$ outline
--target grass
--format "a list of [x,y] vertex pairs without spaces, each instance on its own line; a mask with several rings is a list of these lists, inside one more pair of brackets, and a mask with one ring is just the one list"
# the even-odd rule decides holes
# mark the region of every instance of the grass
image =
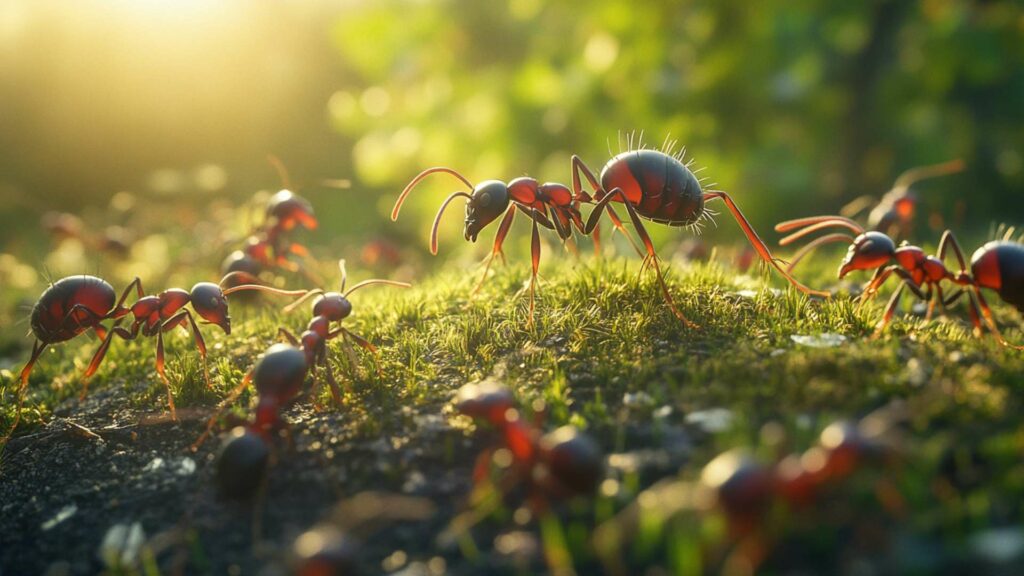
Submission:
[[[527,322],[526,263],[498,267],[479,295],[470,297],[476,277],[452,266],[406,290],[387,287],[368,289],[353,296],[355,312],[346,326],[380,347],[378,357],[359,351],[357,366],[333,343],[330,358],[349,392],[344,408],[358,424],[361,436],[381,435],[409,406],[451,412],[446,405],[460,385],[491,376],[508,384],[524,404],[544,400],[550,426],[570,423],[588,429],[610,453],[633,455],[641,448],[685,455],[670,461],[680,479],[697,479],[703,466],[721,451],[744,446],[768,462],[780,456],[778,441],[766,441],[766,429],[784,438],[785,451],[801,451],[814,444],[821,430],[836,419],[855,419],[898,401],[908,407],[903,462],[894,480],[909,510],[895,522],[894,534],[909,538],[905,555],[935,545],[957,559],[971,555],[970,537],[1000,525],[1019,525],[1024,491],[1023,354],[972,336],[962,308],[928,324],[915,315],[900,315],[881,339],[869,338],[885,298],[859,310],[845,294],[829,300],[807,299],[768,275],[745,276],[717,265],[671,264],[668,280],[678,308],[701,328],[688,330],[668,311],[650,273],[638,278],[639,262],[623,259],[594,260],[551,259],[543,270],[534,323]],[[571,506],[557,519],[541,519],[540,531],[553,565],[659,566],[672,573],[697,573],[711,569],[708,550],[728,538],[720,516],[646,516],[625,557],[612,562],[598,558],[588,545],[593,527],[612,518],[658,477],[613,459],[609,479],[595,503]],[[211,407],[235,385],[282,325],[298,333],[308,320],[308,308],[285,315],[274,305],[239,306],[232,302],[233,332],[230,337],[206,326],[213,390],[205,388],[198,356],[183,333],[168,340],[168,367],[178,408]],[[80,389],[80,375],[97,343],[82,337],[43,355],[33,374],[20,433],[28,433]],[[148,381],[146,386],[132,388],[134,405],[156,411],[164,407],[163,387],[153,372],[154,342],[142,339],[129,343],[115,341],[90,390]],[[823,536],[805,520],[777,520],[810,552],[830,559],[846,545],[841,535]],[[835,496],[836,502],[867,503],[855,516],[878,519],[880,508],[864,487]],[[847,341],[832,348],[799,346],[791,336],[842,333]],[[11,422],[16,373],[2,371],[2,427]],[[712,409],[725,409],[727,424],[705,431],[686,417]],[[1018,314],[1001,304],[995,310],[1009,340],[1021,341]],[[828,271],[809,269],[814,286],[828,285]],[[979,477],[963,484],[949,474],[968,469]],[[811,516],[820,525],[829,525],[828,515]],[[896,565],[913,567],[914,558],[902,558]],[[673,446],[682,429],[687,446]]]

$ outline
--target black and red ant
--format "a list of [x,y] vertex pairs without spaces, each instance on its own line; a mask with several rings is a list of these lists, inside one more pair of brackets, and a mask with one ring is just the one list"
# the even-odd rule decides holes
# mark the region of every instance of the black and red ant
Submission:
[[[99,367],[115,335],[126,340],[133,340],[140,335],[157,338],[156,369],[167,390],[168,404],[172,419],[177,417],[164,366],[163,333],[188,322],[204,365],[204,375],[209,383],[206,367],[206,346],[192,313],[184,306],[191,304],[194,311],[204,322],[217,325],[228,335],[231,328],[226,295],[242,290],[256,290],[290,296],[302,295],[307,291],[286,291],[253,283],[256,279],[243,273],[234,273],[221,280],[224,284],[235,278],[242,278],[248,284],[222,290],[220,285],[207,282],[199,282],[189,291],[177,288],[166,290],[157,295],[145,296],[140,278],[134,279],[118,298],[112,286],[101,278],[85,275],[66,277],[54,283],[45,290],[31,310],[30,324],[35,340],[30,358],[20,373],[17,408],[14,423],[2,442],[10,437],[19,421],[21,408],[31,371],[43,351],[49,346],[70,340],[91,329],[102,341],[84,374],[82,397],[87,393],[88,379]],[[128,307],[124,305],[134,289],[138,299]],[[119,325],[131,313],[133,320],[129,328]],[[102,323],[113,319],[113,326],[108,330]]]
[[257,276],[265,270],[278,268],[291,272],[301,271],[311,275],[304,267],[290,259],[289,256],[309,257],[308,249],[304,246],[288,239],[288,233],[298,227],[310,230],[316,229],[318,225],[312,206],[307,200],[284,188],[272,196],[267,204],[264,221],[248,236],[242,249],[233,251],[223,262],[221,271],[225,274],[238,271]]
[[894,238],[904,238],[910,234],[919,198],[911,186],[922,180],[953,174],[962,171],[966,165],[960,158],[942,163],[912,168],[907,170],[898,176],[891,189],[884,194],[875,205],[875,198],[869,195],[858,197],[841,208],[839,214],[852,219],[874,204],[867,216],[867,229],[882,232]]
[[[892,239],[881,232],[866,231],[858,224],[846,218],[837,216],[821,216],[780,223],[775,229],[782,231],[803,227],[781,241],[788,243],[825,228],[838,226],[847,228],[856,233],[856,237],[846,233],[830,233],[812,242],[847,240],[851,244],[837,274],[840,279],[853,270],[875,270],[875,274],[865,288],[861,298],[862,303],[873,297],[884,282],[894,274],[903,280],[892,296],[874,333],[879,335],[892,319],[905,287],[929,304],[926,319],[931,317],[937,304],[948,307],[967,294],[970,316],[976,332],[980,335],[986,326],[1001,345],[1019,349],[1023,347],[1010,344],[1002,335],[981,289],[986,288],[996,291],[1002,299],[1020,311],[1024,311],[1024,245],[1009,240],[1012,230],[1001,240],[989,242],[975,251],[971,258],[969,267],[963,252],[953,233],[947,229],[941,237],[936,256],[928,256],[922,248],[905,243],[898,247]],[[953,252],[959,266],[956,272],[949,270],[944,263],[948,250]],[[964,288],[945,296],[942,281],[948,281]]]
[[[681,159],[681,155],[673,154],[674,145],[667,143],[664,151],[643,148],[620,153],[607,162],[599,177],[576,156],[571,157],[573,187],[550,183],[539,185],[532,178],[519,178],[507,184],[492,179],[475,185],[451,168],[440,167],[428,169],[413,179],[400,195],[392,212],[392,220],[397,219],[401,205],[413,187],[429,174],[441,172],[453,175],[469,188],[470,192],[456,191],[444,201],[435,219],[431,236],[431,252],[437,253],[437,231],[442,213],[450,202],[459,197],[467,198],[464,237],[474,242],[481,229],[502,215],[491,256],[498,254],[516,211],[525,212],[533,221],[531,299],[530,308],[532,319],[534,289],[540,256],[539,225],[555,230],[564,238],[569,237],[573,225],[583,235],[591,235],[596,228],[603,212],[607,210],[617,226],[621,227],[620,219],[611,210],[610,202],[622,203],[646,249],[645,265],[650,264],[655,271],[664,299],[674,314],[689,326],[693,326],[675,306],[662,276],[654,246],[641,219],[678,227],[698,228],[714,214],[705,207],[705,201],[718,199],[724,202],[759,255],[798,289],[808,294],[828,296],[825,292],[810,289],[799,282],[780,266],[729,195],[721,191],[704,191],[700,180]],[[595,205],[585,224],[578,210],[582,203]],[[593,189],[593,194],[583,191],[581,175]]]
[[[383,279],[364,280],[346,290],[347,274],[344,258],[338,262],[341,275],[340,289],[336,292],[325,292],[320,289],[311,290],[284,309],[288,313],[310,297],[317,296],[311,308],[313,317],[309,322],[305,331],[298,337],[285,328],[279,328],[279,335],[287,339],[292,345],[311,350],[312,356],[311,366],[321,366],[326,373],[333,398],[338,405],[342,405],[342,395],[327,357],[327,342],[340,337],[343,347],[350,358],[356,357],[348,339],[369,352],[376,353],[377,349],[372,343],[340,325],[352,312],[353,308],[349,298],[352,293],[362,288],[373,285],[387,285],[406,288],[411,287],[409,283]],[[337,323],[337,328],[331,329],[331,323]]]
[[[354,291],[367,286],[381,284],[403,287],[411,287],[408,283],[379,279],[364,280],[345,291],[347,276],[344,260],[339,260],[339,266],[342,276],[340,292],[325,292],[321,290],[303,291],[302,296],[286,308],[288,312],[311,296],[318,296],[312,306],[313,318],[299,338],[285,328],[279,328],[279,334],[288,340],[290,344],[280,344],[273,346],[257,365],[226,398],[220,410],[210,418],[206,430],[192,447],[195,451],[206,439],[223,409],[234,402],[251,381],[255,381],[260,406],[268,406],[265,422],[277,422],[274,415],[284,403],[295,398],[307,373],[318,366],[324,368],[335,402],[340,405],[343,399],[327,358],[327,342],[340,336],[344,345],[348,346],[346,338],[350,338],[360,346],[372,352],[377,350],[373,344],[340,325],[352,312],[352,305],[348,298]],[[304,362],[301,380],[298,375],[297,356],[294,352],[284,352],[285,348],[301,351]],[[230,290],[239,290],[258,287],[242,284]],[[257,421],[262,421],[259,416],[262,408],[257,408]],[[340,323],[336,328],[331,329],[331,323]],[[316,392],[315,388],[310,394],[315,398]]]
[[[286,422],[281,418],[281,411],[299,396],[309,369],[313,361],[313,349],[278,343],[269,348],[223,404],[226,408],[250,382],[255,384],[258,401],[253,419],[244,426],[235,428],[222,449],[217,465],[217,480],[220,491],[226,497],[237,499],[248,499],[262,482],[270,456],[270,444],[273,437],[279,433],[288,429]],[[219,415],[219,411],[210,420],[205,431],[190,448],[196,451],[210,433]]]
[[495,444],[481,452],[474,470],[474,482],[478,484],[487,479],[491,462],[498,450],[505,450],[509,456],[505,471],[496,484],[502,494],[518,486],[525,486],[531,508],[543,510],[549,500],[593,493],[603,478],[604,458],[601,450],[593,440],[572,426],[564,426],[545,434],[538,426],[523,419],[510,391],[503,386],[490,382],[463,386],[457,394],[456,409],[461,413],[489,424],[499,434]]
[[[956,173],[964,169],[964,164],[962,160],[957,159],[943,163],[909,169],[899,176],[892,187],[869,213],[866,226],[856,225],[863,231],[877,231],[896,239],[909,236],[916,210],[918,198],[911,186],[920,180]],[[840,235],[825,235],[802,247],[789,261],[787,271],[791,272],[806,255],[822,245],[835,242],[845,241],[847,237]],[[810,228],[810,225],[818,223],[817,218],[792,220],[780,223],[774,228],[779,232],[787,232],[796,228],[808,226],[806,230],[786,238],[779,244],[784,245],[806,234],[820,230],[821,227]],[[875,200],[869,196],[862,196],[843,207],[838,218],[844,218],[852,222],[852,218],[872,204]]]

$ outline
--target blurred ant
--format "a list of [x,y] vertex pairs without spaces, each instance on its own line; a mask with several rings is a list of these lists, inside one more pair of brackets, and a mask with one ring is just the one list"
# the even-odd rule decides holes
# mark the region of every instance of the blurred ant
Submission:
[[76,239],[89,248],[112,254],[119,257],[124,257],[129,254],[133,241],[132,235],[124,228],[120,226],[109,226],[100,234],[93,235],[85,232],[85,227],[81,219],[76,215],[64,212],[51,211],[44,214],[41,219],[42,226],[58,243],[68,239]]
[[[718,455],[706,464],[697,480],[663,480],[639,495],[635,503],[595,530],[594,541],[611,567],[620,566],[622,560],[615,555],[628,548],[630,541],[641,531],[641,523],[648,519],[665,522],[682,513],[721,514],[725,521],[728,545],[723,552],[755,570],[769,556],[773,542],[783,533],[778,524],[779,519],[810,517],[817,526],[823,519],[810,513],[832,514],[836,511],[827,498],[865,484],[849,482],[855,478],[865,479],[883,508],[892,513],[900,513],[906,506],[890,476],[900,454],[894,433],[896,412],[887,407],[857,422],[837,421],[825,427],[815,445],[802,453],[780,454],[774,464],[763,463],[743,449],[733,449]],[[781,511],[802,511],[798,514],[777,514]],[[612,573],[629,573],[621,569]],[[729,565],[727,561],[715,565]]]
[[[868,212],[867,229],[882,232],[896,238],[909,236],[912,226],[919,198],[911,186],[921,180],[958,173],[964,169],[965,165],[961,159],[955,159],[943,163],[912,168],[902,173],[895,181],[892,188],[884,194],[874,207]],[[852,218],[866,209],[876,201],[868,194],[855,199],[840,209],[840,215]]]
[[[275,155],[267,158],[277,171],[284,188],[271,196],[265,208],[263,220],[246,239],[243,248],[233,252],[222,262],[222,273],[241,271],[257,276],[266,269],[281,269],[290,272],[300,272],[315,284],[320,284],[320,279],[309,269],[288,258],[293,255],[307,260],[311,255],[306,247],[289,239],[288,234],[299,227],[314,231],[319,225],[312,206],[309,201],[291,191],[292,186],[286,167]],[[325,180],[320,184],[338,188],[348,188],[348,180]]]
[[[70,340],[91,329],[102,341],[83,376],[82,398],[86,395],[89,377],[93,375],[102,361],[115,335],[132,341],[140,335],[157,338],[156,369],[165,386],[172,419],[176,419],[176,412],[164,366],[163,333],[188,322],[204,365],[204,376],[209,386],[209,377],[206,368],[206,346],[192,313],[185,306],[191,303],[195,313],[208,323],[218,325],[226,334],[230,334],[227,295],[240,290],[258,290],[270,293],[293,296],[304,295],[306,291],[285,291],[257,284],[251,284],[222,290],[221,286],[207,282],[199,282],[188,291],[175,287],[152,296],[145,296],[140,278],[135,278],[117,299],[114,287],[100,278],[86,275],[63,277],[44,291],[32,309],[30,323],[35,340],[30,358],[21,372],[18,393],[18,407],[13,425],[0,444],[4,444],[17,426],[30,373],[41,354],[48,346]],[[120,323],[130,313],[134,318],[129,329],[122,327]],[[251,281],[255,279],[239,272],[221,280],[225,282],[239,276]],[[138,299],[128,307],[124,305],[134,288]],[[106,319],[115,321],[109,330],[102,324]]]
[[[811,244],[844,240],[851,243],[837,274],[840,279],[853,270],[876,270],[874,275],[863,291],[860,301],[865,302],[877,294],[879,288],[893,273],[903,280],[892,296],[873,335],[878,336],[891,321],[904,289],[908,288],[917,297],[929,303],[926,319],[930,319],[937,303],[947,308],[967,294],[970,316],[976,334],[980,335],[986,326],[1001,345],[1017,349],[1024,347],[1010,344],[1002,335],[981,289],[986,288],[996,291],[1002,299],[1020,312],[1024,311],[1024,245],[1010,240],[1012,228],[999,240],[988,242],[972,254],[969,268],[963,252],[952,231],[946,230],[941,237],[936,256],[928,256],[921,248],[904,243],[897,247],[891,238],[881,232],[867,231],[851,220],[836,216],[822,216],[784,222],[775,227],[779,231],[787,231],[800,226],[805,227],[783,239],[780,243],[788,243],[819,230],[835,226],[845,227],[858,234],[855,238],[847,233],[832,233],[814,240]],[[949,270],[944,263],[948,249],[952,250],[959,266],[956,272]],[[964,288],[946,296],[940,283],[945,280]]]
[[478,484],[487,478],[490,465],[499,450],[505,450],[510,457],[506,471],[497,483],[500,493],[504,494],[518,485],[525,485],[531,507],[535,510],[544,510],[549,499],[562,498],[593,493],[602,479],[604,472],[603,454],[595,442],[574,427],[566,426],[544,434],[536,423],[527,423],[521,417],[511,393],[506,387],[490,382],[463,386],[457,394],[456,410],[477,420],[489,423],[499,435],[495,445],[486,449],[479,455],[474,471],[474,482]]
[[[722,200],[735,218],[749,241],[764,261],[773,267],[795,287],[805,293],[827,297],[827,293],[810,289],[799,282],[781,267],[728,194],[721,191],[703,191],[701,181],[682,160],[682,154],[673,154],[674,142],[666,142],[663,151],[643,148],[642,141],[639,148],[618,154],[606,163],[598,177],[575,154],[571,161],[573,182],[571,190],[566,185],[550,183],[539,185],[533,178],[519,178],[507,184],[492,179],[474,186],[454,169],[440,167],[428,169],[413,179],[400,195],[392,212],[392,220],[397,219],[400,207],[413,187],[429,174],[443,172],[455,176],[469,188],[470,192],[455,192],[444,201],[435,219],[431,236],[431,252],[437,254],[437,231],[442,213],[449,203],[459,196],[467,199],[464,237],[474,242],[481,229],[502,215],[491,258],[498,253],[516,210],[522,211],[533,220],[531,297],[530,310],[532,319],[534,290],[540,254],[538,224],[557,231],[562,238],[568,238],[573,226],[584,235],[592,235],[606,210],[618,229],[622,222],[611,209],[610,202],[622,203],[646,249],[645,266],[652,266],[667,305],[687,326],[694,327],[675,306],[662,275],[653,243],[642,223],[642,219],[672,226],[698,229],[715,214],[704,206],[707,200]],[[594,209],[584,224],[578,207],[584,203],[594,204]],[[593,196],[583,190],[581,174],[593,189]]]
[[[885,193],[868,215],[867,224],[862,230],[877,231],[896,239],[908,236],[912,227],[919,196],[910,187],[917,182],[929,178],[957,173],[964,169],[964,161],[957,159],[939,164],[913,168],[906,171],[899,176],[890,190]],[[824,244],[845,240],[843,236],[828,235],[820,238],[802,247],[789,262],[786,270],[791,272],[800,261],[809,253]],[[854,200],[843,207],[840,211],[840,217],[851,219],[875,202],[871,196],[865,195]],[[810,219],[798,219],[780,223],[775,229],[781,233],[802,225]]]

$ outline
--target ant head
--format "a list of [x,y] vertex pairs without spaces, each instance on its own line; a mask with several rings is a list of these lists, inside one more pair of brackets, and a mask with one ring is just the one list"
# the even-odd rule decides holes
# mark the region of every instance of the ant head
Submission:
[[272,196],[268,204],[266,214],[271,226],[287,231],[292,229],[299,225],[311,230],[316,229],[318,224],[314,214],[312,206],[309,201],[285,189],[278,192]]
[[862,234],[855,239],[841,265],[839,271],[839,279],[843,278],[849,272],[855,270],[871,270],[879,268],[888,263],[895,253],[895,245],[891,238],[881,232],[871,231]]
[[508,187],[503,181],[489,180],[480,183],[475,187],[472,195],[466,206],[466,211],[464,235],[466,240],[475,242],[480,231],[499,216],[504,213],[509,204],[510,198]]
[[457,392],[455,408],[461,413],[476,419],[484,419],[499,427],[506,422],[508,411],[515,407],[515,401],[511,391],[506,387],[490,380],[476,384],[466,384]]
[[266,442],[258,433],[243,427],[237,427],[232,430],[219,455],[216,467],[216,478],[220,495],[226,499],[247,501],[253,497],[261,483],[268,464],[270,452]]
[[319,297],[314,303],[313,308],[313,312],[314,316],[323,316],[327,318],[332,322],[340,321],[348,317],[352,311],[352,307],[351,303],[343,294],[336,292],[328,292]]
[[226,334],[230,334],[231,330],[227,299],[222,290],[216,283],[202,282],[192,286],[190,298],[194,309],[203,319],[222,328]]

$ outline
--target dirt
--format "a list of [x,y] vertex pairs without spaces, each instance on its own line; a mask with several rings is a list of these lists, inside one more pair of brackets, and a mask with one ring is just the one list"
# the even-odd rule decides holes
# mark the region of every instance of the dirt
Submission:
[[[12,439],[3,459],[0,486],[0,574],[95,574],[110,566],[101,559],[101,545],[113,526],[139,524],[162,573],[269,574],[288,573],[292,543],[299,534],[329,517],[333,506],[367,490],[420,497],[433,504],[435,514],[415,522],[394,521],[367,534],[360,526],[341,526],[365,540],[357,555],[365,573],[381,572],[383,560],[404,551],[406,569],[459,563],[459,550],[439,548],[433,540],[458,509],[470,486],[472,459],[480,442],[449,426],[436,405],[433,414],[407,413],[386,418],[393,428],[375,438],[361,438],[343,413],[314,413],[304,406],[293,407],[287,415],[294,429],[294,449],[282,441],[276,448],[264,495],[251,504],[222,501],[213,488],[214,461],[220,441],[211,439],[194,455],[186,446],[201,433],[207,411],[182,410],[179,423],[126,406],[125,395],[110,388],[93,392],[85,401],[70,400],[58,408],[48,425]],[[389,567],[402,568],[401,554],[390,560]]]

